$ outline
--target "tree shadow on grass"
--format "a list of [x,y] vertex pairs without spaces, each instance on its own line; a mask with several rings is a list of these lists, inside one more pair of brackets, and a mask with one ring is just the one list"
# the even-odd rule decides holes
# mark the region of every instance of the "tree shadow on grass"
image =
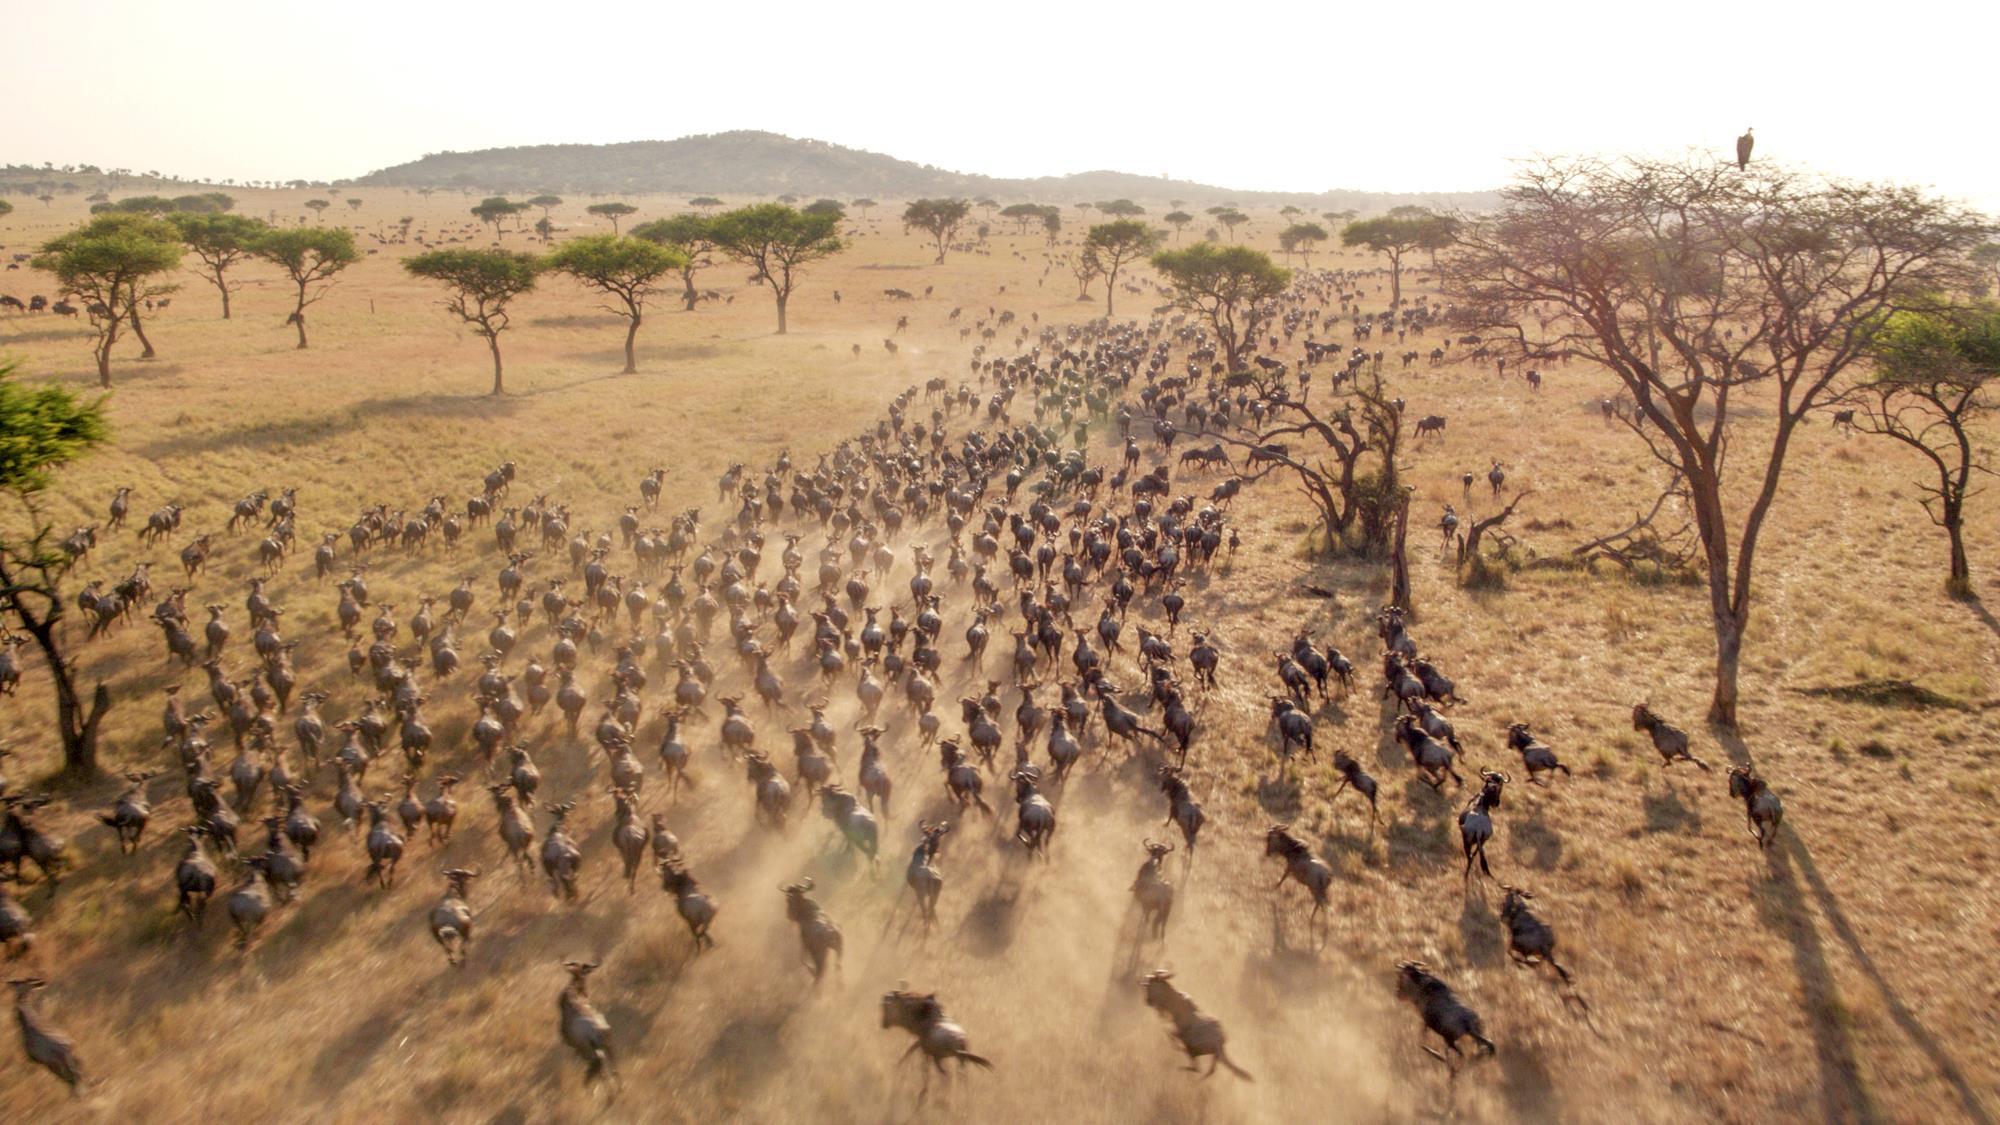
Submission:
[[[1830,1120],[1874,1120],[1884,1116],[1863,1079],[1847,1015],[1828,961],[1826,945],[1808,907],[1814,904],[1856,965],[1878,991],[1891,1019],[1929,1060],[1957,1096],[1969,1119],[1988,1125],[1995,1120],[1962,1070],[1884,977],[1814,863],[1809,849],[1792,828],[1782,827],[1777,845],[1764,853],[1772,891],[1765,913],[1767,923],[1786,937],[1793,947],[1793,961],[1805,993],[1805,1017],[1813,1035],[1820,1065],[1824,1116]],[[1751,760],[1747,745],[1733,733],[1717,732],[1733,764],[1748,764]]]

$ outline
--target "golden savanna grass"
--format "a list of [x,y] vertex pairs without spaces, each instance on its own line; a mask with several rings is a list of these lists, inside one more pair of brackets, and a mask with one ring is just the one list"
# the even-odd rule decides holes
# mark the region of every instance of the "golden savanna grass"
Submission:
[[[1475,1120],[1990,1120],[2000,1079],[1995,911],[1995,765],[1986,721],[2000,622],[1942,594],[1943,544],[1917,509],[1909,457],[1821,424],[1804,432],[1760,556],[1739,743],[1702,726],[1713,656],[1702,587],[1548,569],[1509,573],[1504,591],[1463,592],[1429,527],[1446,501],[1475,517],[1495,510],[1483,479],[1462,498],[1459,475],[1504,463],[1523,552],[1553,555],[1649,506],[1662,472],[1596,410],[1609,378],[1578,365],[1545,367],[1542,393],[1467,362],[1402,371],[1381,343],[1411,411],[1449,416],[1447,435],[1414,444],[1416,633],[1469,700],[1453,714],[1472,766],[1517,767],[1502,740],[1509,721],[1527,721],[1577,772],[1545,790],[1515,783],[1496,819],[1495,873],[1535,890],[1594,1014],[1586,1025],[1542,978],[1508,964],[1495,889],[1463,890],[1452,818],[1462,796],[1421,786],[1386,732],[1370,619],[1386,588],[1378,566],[1309,559],[1309,511],[1275,479],[1235,505],[1244,550],[1192,584],[1187,624],[1216,628],[1225,652],[1222,687],[1203,703],[1192,773],[1212,820],[1192,865],[1172,860],[1180,896],[1165,945],[1137,949],[1128,888],[1144,836],[1170,833],[1143,759],[1091,758],[1061,798],[1052,865],[1035,867],[987,824],[966,821],[947,843],[941,924],[925,936],[898,895],[916,820],[943,811],[936,765],[900,701],[884,707],[897,794],[878,876],[840,857],[814,808],[777,836],[752,827],[748,786],[715,746],[713,716],[691,729],[700,783],[674,803],[648,788],[721,907],[717,950],[698,958],[654,879],[628,899],[614,868],[603,766],[546,717],[527,731],[552,798],[578,800],[587,901],[565,909],[503,862],[484,792],[464,785],[458,839],[437,853],[415,840],[393,891],[365,888],[359,836],[317,854],[304,896],[239,957],[218,916],[196,937],[172,914],[171,875],[187,805],[158,744],[161,689],[203,680],[164,665],[157,630],[140,622],[81,650],[85,678],[112,684],[106,767],[158,769],[154,828],[129,860],[94,819],[117,785],[63,791],[47,819],[70,838],[76,867],[58,891],[20,887],[43,943],[13,966],[51,977],[44,1010],[76,1038],[94,1082],[77,1103],[5,1044],[0,1089],[8,1120],[559,1120],[911,1120],[919,1070],[895,1063],[908,1037],[880,1030],[875,999],[899,980],[934,990],[999,1069],[936,1088],[918,1115],[968,1120],[1394,1120],[1445,1113]],[[999,309],[1057,324],[1101,315],[1059,270],[1042,284],[1043,242],[997,221],[989,250],[936,265],[884,204],[842,257],[814,269],[778,338],[768,294],[726,262],[703,279],[735,300],[689,314],[662,298],[640,337],[640,374],[620,377],[620,324],[561,278],[521,301],[506,339],[510,394],[489,399],[486,352],[382,246],[309,313],[314,346],[295,352],[272,273],[247,265],[234,321],[194,276],[150,325],[160,358],[117,357],[112,445],[64,474],[52,506],[60,524],[97,522],[114,486],[136,486],[135,519],[170,499],[190,506],[182,538],[150,548],[116,533],[78,576],[114,578],[150,558],[162,589],[178,578],[175,550],[253,488],[299,487],[302,546],[378,501],[414,510],[436,492],[458,504],[501,459],[520,463],[514,503],[541,492],[573,506],[576,527],[610,529],[649,467],[667,468],[666,511],[699,504],[717,527],[714,480],[731,461],[813,460],[873,421],[901,388],[969,370],[957,327]],[[1357,688],[1322,714],[1320,759],[1279,778],[1264,727],[1272,647],[1305,626],[1358,664]],[[1500,1053],[1448,1084],[1391,987],[1396,959],[1426,958],[1483,1014]],[[327,686],[329,720],[353,713],[366,691],[346,675],[331,586],[315,585],[305,551],[272,583],[308,687]],[[455,554],[374,552],[369,583],[399,614],[472,574],[482,603],[461,636],[473,656],[495,599],[492,537],[480,530]],[[1258,1081],[1188,1076],[1133,982],[1158,964],[1229,1028],[1231,1053]],[[603,956],[591,990],[615,1027],[623,1089],[589,1092],[554,1029],[562,957]],[[0,349],[33,377],[94,386],[83,330],[49,316],[0,318]],[[1339,872],[1325,944],[1306,929],[1303,894],[1262,857],[1262,830],[1276,820],[1305,833]],[[446,865],[480,865],[478,936],[464,970],[448,969],[423,925]],[[16,788],[39,788],[57,763],[40,668],[1,706]],[[845,967],[814,988],[776,887],[805,873],[847,936]],[[1718,764],[1753,759],[1787,806],[1780,845],[1757,853]],[[361,211],[326,214],[372,232],[409,213],[434,235],[461,224],[467,200],[364,189]],[[1628,720],[1641,699],[1690,729],[1717,773],[1664,768]],[[188,602],[227,602],[247,664],[241,604],[256,537],[227,539]],[[467,771],[468,676],[429,689],[440,759]],[[1962,707],[1886,706],[1806,696],[1803,688],[1911,679]],[[1352,751],[1382,783],[1384,823],[1373,831],[1353,795],[1330,805],[1332,749]],[[82,218],[81,204],[17,202],[0,242],[19,252]],[[964,592],[947,595],[945,710],[987,678],[961,663]],[[1996,539],[1992,505],[1975,507],[1975,580]],[[757,717],[762,743],[786,764],[784,729],[803,713]],[[296,214],[302,195],[246,192],[243,211]],[[797,646],[782,668],[797,697],[816,690]],[[49,291],[44,276],[0,273],[0,293]],[[1160,300],[1149,279],[1118,311],[1142,319]],[[1765,422],[1746,406],[1735,447],[1748,455]],[[328,771],[310,801],[335,835]],[[830,690],[843,726],[855,719],[849,685]],[[1268,247],[1280,223],[1260,214],[1248,237]],[[841,772],[850,782],[859,741],[843,730]],[[641,197],[642,219],[674,211],[679,200]],[[1314,263],[1371,269],[1370,259],[1321,253]],[[906,551],[877,603],[903,594]],[[575,231],[590,227],[575,199],[556,213]],[[386,792],[400,766],[383,762],[368,788]],[[944,555],[941,526],[908,534]],[[934,295],[905,304],[880,295],[891,286]],[[1213,478],[1180,476],[1178,489],[1204,495]],[[1114,677],[1138,684],[1129,648]],[[584,663],[595,693],[608,664]]]

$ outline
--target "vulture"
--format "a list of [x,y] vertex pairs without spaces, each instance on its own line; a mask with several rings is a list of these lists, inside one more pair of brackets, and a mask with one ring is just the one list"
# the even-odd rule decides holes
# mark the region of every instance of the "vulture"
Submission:
[[1740,170],[1746,169],[1749,162],[1754,144],[1753,130],[1747,126],[1745,133],[1736,139],[1736,158]]

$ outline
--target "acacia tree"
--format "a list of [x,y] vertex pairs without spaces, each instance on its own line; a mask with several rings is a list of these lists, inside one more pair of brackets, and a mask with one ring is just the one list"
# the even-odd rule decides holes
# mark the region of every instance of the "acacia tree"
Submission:
[[514,298],[532,290],[542,266],[541,260],[531,253],[493,249],[447,249],[430,252],[405,260],[404,267],[413,276],[443,283],[449,292],[443,306],[472,328],[475,333],[487,341],[492,355],[494,380],[491,395],[504,393],[502,354],[497,340],[509,324],[508,306]]
[[1099,213],[1117,219],[1133,218],[1146,213],[1146,209],[1129,199],[1121,199],[1097,202],[1095,206]]
[[525,201],[525,205],[540,209],[544,219],[548,219],[550,210],[554,207],[561,205],[564,201],[560,196],[550,193],[542,193],[532,197]]
[[361,198],[355,197],[350,197],[345,200],[351,211],[358,211],[365,201]]
[[268,228],[264,222],[248,216],[223,213],[175,213],[169,220],[178,232],[180,240],[201,262],[203,274],[220,293],[223,319],[231,318],[231,294],[237,286],[228,276],[228,271],[241,261],[251,256],[251,246]]
[[820,198],[803,208],[804,213],[811,214],[828,214],[837,220],[845,218],[845,207],[836,200],[828,198]]
[[329,200],[315,198],[305,201],[304,206],[314,212],[316,222],[323,218],[323,212],[332,205]]
[[1040,213],[1048,247],[1054,246],[1062,229],[1062,214],[1059,207],[1052,205],[1047,205],[1040,208]]
[[96,775],[98,726],[111,703],[109,691],[98,683],[87,709],[79,693],[77,667],[64,650],[60,627],[67,606],[60,587],[75,559],[57,544],[55,528],[38,501],[54,470],[80,457],[107,438],[102,399],[82,403],[59,384],[26,387],[14,378],[14,366],[0,364],[0,488],[12,494],[26,515],[26,531],[18,535],[0,531],[0,612],[10,633],[16,629],[33,638],[49,671],[57,710],[57,729],[62,747],[65,774],[82,780]]
[[1392,276],[1392,308],[1400,308],[1400,276],[1404,254],[1420,249],[1439,251],[1449,246],[1455,237],[1457,222],[1451,218],[1435,215],[1418,208],[1397,208],[1401,212],[1348,224],[1341,232],[1342,244],[1350,248],[1359,246],[1384,255],[1389,259]]
[[[1322,553],[1331,554],[1352,538],[1355,549],[1375,554],[1391,547],[1406,498],[1398,464],[1403,434],[1403,411],[1376,369],[1369,367],[1334,387],[1330,406],[1319,408],[1285,393],[1278,378],[1250,377],[1264,403],[1263,422],[1246,437],[1222,431],[1208,435],[1251,453],[1243,479],[1248,483],[1280,472],[1290,476],[1319,515]],[[1408,605],[1401,597],[1393,604]]]
[[1164,221],[1174,228],[1175,241],[1177,241],[1184,228],[1193,221],[1194,216],[1182,210],[1174,210],[1164,216]]
[[946,246],[969,216],[971,206],[964,198],[917,199],[906,207],[902,217],[905,230],[921,230],[933,238],[937,252],[936,265],[945,262]]
[[1079,281],[1078,301],[1090,299],[1089,288],[1092,281],[1102,273],[1102,266],[1098,259],[1086,250],[1064,256],[1064,262],[1072,274]]
[[1106,316],[1113,316],[1113,301],[1118,274],[1126,263],[1147,257],[1158,250],[1160,241],[1157,232],[1143,222],[1132,219],[1121,219],[1114,222],[1092,226],[1086,236],[1084,254],[1094,260],[1105,278],[1107,291]]
[[1296,251],[1303,255],[1307,266],[1310,267],[1310,255],[1316,246],[1327,239],[1328,233],[1325,228],[1315,223],[1294,223],[1280,232],[1279,239],[1280,246],[1288,255]]
[[661,245],[677,253],[682,260],[679,270],[683,285],[683,299],[686,311],[695,311],[700,296],[695,283],[696,271],[714,264],[711,255],[717,248],[712,220],[702,215],[684,213],[669,218],[652,221],[635,228],[633,236]]
[[500,224],[503,219],[516,214],[524,208],[524,204],[518,204],[500,196],[486,198],[470,209],[471,213],[483,223],[493,226],[496,239],[500,236]]
[[1865,431],[1889,437],[1922,454],[1935,474],[1936,482],[1917,481],[1923,508],[1934,524],[1945,531],[1949,545],[1948,592],[1962,598],[1972,594],[1968,559],[1963,537],[1965,504],[1973,490],[1973,474],[1991,475],[1985,451],[1971,432],[1975,423],[1993,410],[1988,386],[2000,372],[2000,305],[1982,303],[1969,308],[1891,314],[1873,342],[1873,370],[1848,391],[1841,402],[1854,410],[1855,426]]
[[[1767,518],[1774,507],[1794,433],[1846,373],[1868,357],[1881,325],[1897,312],[1930,308],[1933,293],[1959,291],[1970,276],[1966,255],[1990,229],[1979,215],[1909,188],[1821,180],[1765,165],[1756,175],[1699,158],[1679,162],[1552,160],[1530,167],[1504,192],[1501,212],[1466,227],[1444,266],[1445,289],[1467,324],[1510,335],[1527,352],[1565,351],[1612,372],[1636,404],[1623,420],[1652,457],[1681,477],[1703,549],[1716,643],[1715,691],[1708,717],[1726,728],[1737,725],[1739,660],[1752,609],[1753,564]],[[1747,432],[1734,412],[1747,398],[1768,415]]]
[[722,206],[725,201],[712,196],[700,196],[689,200],[689,205],[697,208],[706,213],[710,212],[715,208]]
[[1274,264],[1266,254],[1244,245],[1218,246],[1212,243],[1199,243],[1185,249],[1159,252],[1152,257],[1152,265],[1165,277],[1172,289],[1174,304],[1205,317],[1224,350],[1227,372],[1242,370],[1241,354],[1273,312],[1271,303],[1290,286],[1291,272]]
[[596,289],[618,303],[606,308],[627,318],[624,374],[636,373],[635,342],[647,300],[658,291],[656,282],[677,272],[687,261],[680,254],[660,244],[638,237],[596,235],[570,241],[549,256],[546,267],[570,276],[589,288]]
[[827,215],[807,215],[783,204],[768,203],[745,207],[719,215],[712,222],[711,235],[717,248],[735,260],[754,267],[756,280],[771,287],[776,305],[779,335],[787,332],[787,305],[804,266],[845,249],[837,233],[837,221]]
[[53,275],[61,289],[82,299],[96,333],[93,351],[101,386],[111,386],[110,356],[123,325],[133,323],[141,300],[171,291],[173,287],[156,280],[178,266],[182,253],[176,228],[160,220],[136,214],[107,214],[44,244],[32,265]]
[[1215,217],[1227,230],[1229,237],[1233,240],[1235,228],[1248,221],[1248,216],[1240,211],[1233,209],[1225,209]]
[[1000,209],[1001,218],[1012,220],[1018,224],[1016,233],[1025,234],[1029,223],[1038,220],[1042,214],[1042,206],[1031,203],[1016,203]]
[[619,232],[619,226],[622,219],[636,212],[637,208],[621,201],[614,201],[587,206],[586,212],[591,215],[610,220],[615,235]]
[[298,335],[297,349],[308,347],[305,316],[306,307],[321,300],[331,287],[337,274],[360,259],[351,231],[342,228],[274,228],[265,231],[249,245],[252,254],[281,268],[295,287],[295,307],[286,322],[296,327]]

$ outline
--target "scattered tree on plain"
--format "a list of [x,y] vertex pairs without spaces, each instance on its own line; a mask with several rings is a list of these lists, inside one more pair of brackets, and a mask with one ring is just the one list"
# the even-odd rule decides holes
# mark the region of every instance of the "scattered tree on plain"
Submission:
[[360,259],[351,231],[341,228],[274,228],[267,230],[250,244],[251,254],[281,268],[295,287],[295,308],[286,320],[297,329],[299,350],[308,347],[305,308],[321,300],[331,287],[337,274]]
[[470,213],[483,223],[493,226],[496,239],[500,234],[500,224],[502,220],[521,211],[524,205],[513,202],[503,197],[495,196],[486,198],[470,209]]
[[1298,251],[1303,255],[1307,266],[1310,267],[1310,256],[1314,248],[1329,237],[1327,230],[1317,223],[1295,223],[1281,231],[1279,238],[1280,246],[1287,255]]
[[771,287],[776,305],[779,335],[787,332],[787,305],[805,266],[844,250],[844,245],[837,234],[837,221],[827,215],[808,215],[779,203],[748,206],[715,217],[711,234],[719,251],[754,268],[756,280]]
[[159,280],[179,265],[182,254],[178,230],[164,221],[137,214],[108,214],[93,219],[87,224],[45,243],[31,265],[52,274],[61,288],[82,300],[96,334],[93,351],[101,386],[111,386],[110,356],[122,326],[133,322],[139,304],[145,299],[173,291],[174,287]]
[[307,200],[303,205],[314,213],[317,222],[323,217],[323,212],[332,205],[328,200],[315,198]]
[[877,201],[864,197],[852,200],[850,205],[860,212],[865,220],[868,210],[878,205]]
[[1152,265],[1165,277],[1172,290],[1174,303],[1205,318],[1224,350],[1227,371],[1242,371],[1241,355],[1273,313],[1270,303],[1285,292],[1291,281],[1290,271],[1276,265],[1266,254],[1246,246],[1199,243],[1184,249],[1159,252],[1152,257]]
[[1043,213],[1043,208],[1039,205],[1031,203],[1016,203],[1001,209],[1000,214],[1003,218],[1015,221],[1018,225],[1016,233],[1025,234],[1029,223],[1038,221]]
[[223,213],[197,213],[182,211],[169,217],[181,241],[203,264],[203,274],[217,289],[221,299],[223,320],[231,318],[231,294],[237,286],[229,277],[229,272],[236,264],[252,255],[251,245],[268,230],[266,223],[248,216]]
[[638,237],[594,235],[568,242],[549,256],[546,265],[617,301],[609,309],[628,319],[624,374],[636,373],[635,343],[647,300],[658,291],[657,282],[678,272],[687,259],[662,244]]
[[1126,263],[1146,258],[1159,248],[1159,234],[1144,222],[1133,219],[1122,219],[1091,227],[1085,239],[1084,254],[1094,259],[1107,284],[1106,317],[1114,315],[1113,304],[1118,274]]
[[560,196],[549,193],[542,193],[534,196],[525,201],[525,205],[541,209],[544,220],[548,219],[550,210],[554,207],[561,205],[564,201]]
[[823,214],[830,215],[836,219],[845,219],[845,207],[836,200],[827,198],[819,198],[803,209],[806,214]]
[[1164,221],[1173,227],[1176,242],[1184,229],[1193,221],[1194,216],[1182,210],[1174,210],[1164,216]]
[[695,281],[696,272],[713,264],[712,254],[717,248],[712,219],[692,213],[684,213],[669,218],[652,221],[635,228],[633,235],[661,245],[677,253],[682,260],[679,270],[683,285],[682,297],[687,311],[694,311],[700,298]]
[[608,219],[612,223],[614,235],[618,233],[622,219],[636,212],[637,208],[627,203],[615,201],[591,205],[586,208],[587,213],[596,217]]
[[[1740,656],[1751,613],[1753,566],[1762,531],[1776,502],[1793,437],[1810,413],[1825,404],[1837,382],[1868,358],[1881,326],[1902,311],[1933,311],[1934,294],[1963,291],[1971,276],[1967,255],[1991,229],[1978,214],[1911,189],[1861,183],[1831,183],[1769,167],[1753,177],[1715,160],[1638,161],[1552,160],[1529,168],[1504,192],[1501,212],[1465,227],[1444,265],[1445,292],[1472,325],[1508,334],[1529,354],[1566,351],[1615,374],[1635,405],[1622,419],[1654,459],[1682,478],[1703,549],[1717,651],[1711,722],[1736,726]],[[1734,408],[1751,396],[1764,415],[1748,433]]]
[[1451,245],[1456,235],[1457,220],[1433,214],[1420,208],[1398,208],[1389,215],[1349,224],[1340,232],[1343,246],[1362,247],[1389,257],[1392,276],[1391,308],[1400,308],[1400,276],[1404,255],[1414,250],[1440,251]]
[[1975,423],[1992,412],[1992,381],[2000,375],[2000,304],[1982,301],[1969,307],[1893,313],[1884,320],[1871,343],[1873,367],[1838,403],[1854,411],[1854,426],[1864,431],[1889,437],[1918,452],[1935,472],[1935,482],[1917,481],[1923,508],[1934,524],[1945,531],[1949,546],[1948,592],[1958,597],[1970,597],[1972,590],[1964,533],[1965,502],[1974,492],[1974,475],[1991,475],[1987,452],[1972,431]]
[[1129,199],[1121,199],[1097,202],[1094,206],[1099,213],[1118,219],[1132,218],[1146,214],[1146,209]]
[[711,196],[700,196],[690,200],[688,204],[706,213],[718,207],[723,206],[724,201],[719,198]]
[[492,355],[494,380],[491,395],[504,393],[503,363],[498,337],[509,326],[508,306],[514,298],[532,290],[543,263],[532,253],[494,249],[443,249],[408,258],[403,265],[410,275],[442,283],[449,291],[443,306],[472,328],[475,333],[487,341]]
[[918,199],[908,205],[903,214],[904,230],[921,230],[932,237],[937,251],[936,264],[942,264],[945,260],[947,247],[969,215],[971,206],[966,200],[953,198]]

